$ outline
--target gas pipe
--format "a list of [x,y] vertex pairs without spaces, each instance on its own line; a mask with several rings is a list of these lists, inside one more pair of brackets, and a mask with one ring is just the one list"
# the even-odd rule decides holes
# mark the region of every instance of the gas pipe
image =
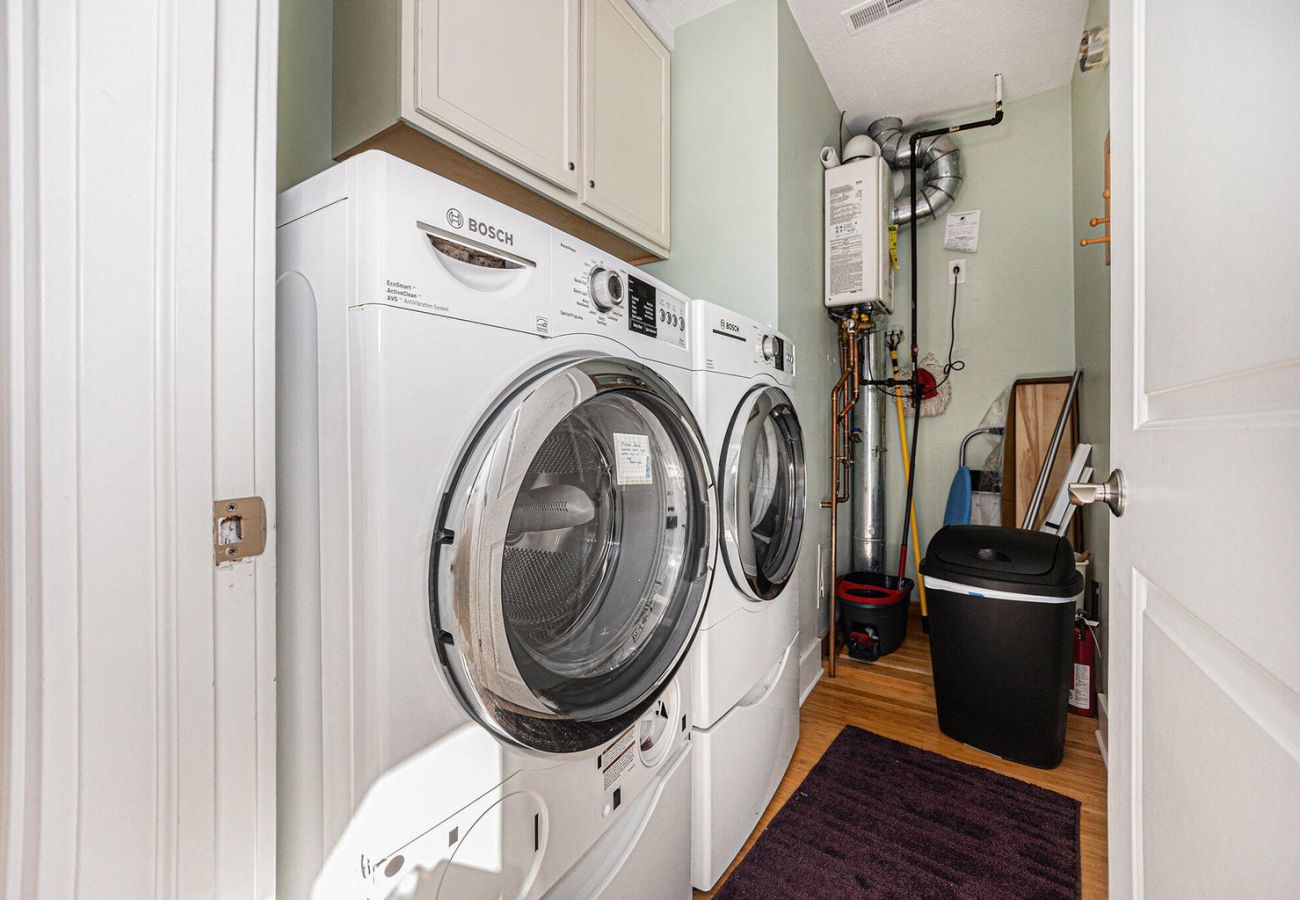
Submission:
[[1069,697],[1069,712],[1076,715],[1095,718],[1097,714],[1096,668],[1096,653],[1095,638],[1084,613],[1076,615],[1074,626],[1073,666],[1073,677]]

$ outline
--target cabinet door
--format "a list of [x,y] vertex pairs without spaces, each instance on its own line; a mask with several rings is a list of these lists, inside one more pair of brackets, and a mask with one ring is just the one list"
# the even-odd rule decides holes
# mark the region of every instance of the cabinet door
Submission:
[[576,191],[578,184],[578,78],[579,0],[417,0],[416,110],[557,185]]
[[624,0],[584,0],[584,66],[583,99],[584,162],[583,203],[606,214],[665,248],[669,238],[669,53]]

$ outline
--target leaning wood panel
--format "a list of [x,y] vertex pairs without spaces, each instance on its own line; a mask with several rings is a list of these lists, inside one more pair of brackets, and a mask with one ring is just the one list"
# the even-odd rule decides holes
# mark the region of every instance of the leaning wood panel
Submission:
[[[1028,508],[1062,405],[1068,393],[1070,376],[1018,380],[1013,386],[1006,425],[1002,503],[1002,524],[1007,527],[1019,527]],[[1042,505],[1033,527],[1041,525],[1064,481],[1070,458],[1078,441],[1078,396],[1066,424],[1066,432],[1053,463]],[[1074,547],[1082,549],[1080,516],[1071,525],[1070,536]]]

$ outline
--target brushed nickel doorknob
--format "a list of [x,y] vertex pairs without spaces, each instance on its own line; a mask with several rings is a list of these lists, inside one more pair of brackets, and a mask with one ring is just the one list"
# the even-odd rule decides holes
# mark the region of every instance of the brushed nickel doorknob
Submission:
[[1114,469],[1105,483],[1072,483],[1067,486],[1070,500],[1075,506],[1084,506],[1098,501],[1103,502],[1108,506],[1115,517],[1121,517],[1125,510],[1127,493],[1125,477],[1121,469]]

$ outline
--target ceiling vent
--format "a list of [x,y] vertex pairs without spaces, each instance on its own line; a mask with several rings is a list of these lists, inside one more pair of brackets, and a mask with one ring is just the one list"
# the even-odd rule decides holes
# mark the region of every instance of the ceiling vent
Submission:
[[841,12],[847,31],[855,33],[892,15],[921,2],[921,0],[867,0]]

